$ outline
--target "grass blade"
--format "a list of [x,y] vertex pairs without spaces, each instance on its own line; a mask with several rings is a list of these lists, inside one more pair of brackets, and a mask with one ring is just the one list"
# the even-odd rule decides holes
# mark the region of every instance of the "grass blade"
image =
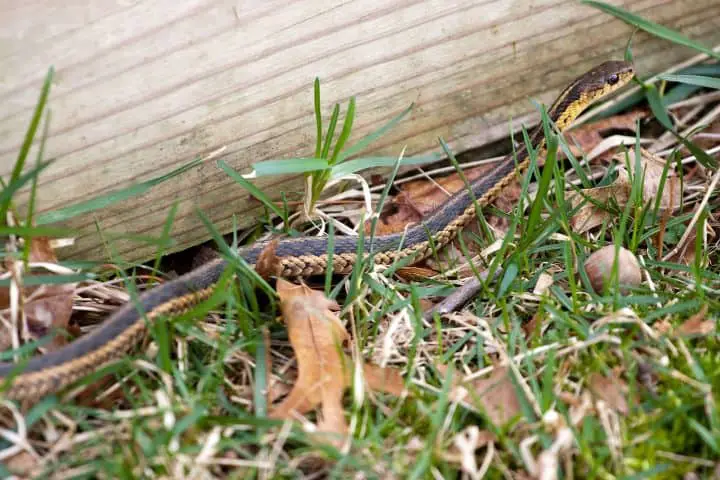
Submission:
[[362,138],[356,143],[347,148],[339,157],[341,161],[358,153],[364,149],[395,126],[398,123],[413,109],[415,103],[411,104],[399,114],[381,127]]
[[228,176],[239,184],[244,188],[252,195],[266,206],[270,210],[272,211],[281,218],[285,219],[285,216],[281,210],[257,187],[246,179],[235,170],[222,160],[218,160],[217,164]]
[[320,158],[327,158],[334,135],[337,122],[339,115],[340,105],[336,104],[331,115],[330,121],[327,134],[324,140],[324,143],[321,151]]
[[720,89],[720,78],[716,78],[697,75],[676,75],[666,74],[658,77],[659,79],[674,82],[716,89]]
[[673,124],[665,108],[665,106],[659,93],[655,85],[645,85],[645,95],[652,112],[658,121],[666,128],[671,131],[673,131]]
[[[29,126],[12,172],[9,183],[12,184],[19,179],[24,168],[26,159],[32,144],[46,104],[49,93],[54,72],[54,68],[50,67],[46,75],[38,102],[37,103]],[[6,214],[9,208],[11,200],[11,196],[5,196],[0,203],[0,217],[3,223],[6,221]]]
[[203,159],[197,159],[164,175],[131,186],[124,189],[97,197],[81,203],[42,214],[37,217],[37,224],[40,225],[64,221],[81,214],[101,209],[113,204],[123,201],[141,194],[155,186],[179,175],[189,170],[202,163]]
[[31,181],[38,176],[40,172],[49,166],[52,162],[49,161],[38,165],[31,170],[21,175],[16,179],[12,181],[4,188],[0,192],[0,205],[3,205],[2,210],[3,217],[2,224],[5,223],[6,214],[10,204],[13,195],[27,183]]
[[641,29],[653,35],[671,42],[691,48],[720,60],[720,55],[709,48],[692,40],[678,32],[669,28],[655,23],[636,15],[616,6],[594,0],[583,0],[583,3],[594,7],[618,18],[629,24]]
[[313,171],[322,170],[329,168],[329,164],[327,160],[322,158],[299,157],[288,159],[276,159],[264,161],[253,164],[253,172],[247,177],[254,178],[265,176],[305,173]]
[[335,145],[329,164],[334,165],[338,158],[338,157],[349,137],[351,132],[355,114],[355,97],[351,97],[349,103],[348,108],[340,135]]
[[[363,157],[343,162],[336,165],[332,168],[332,173],[331,178],[336,179],[360,171],[372,168],[383,167],[394,167],[397,162],[397,157]],[[426,164],[435,162],[443,158],[438,154],[427,155],[412,157],[403,157],[400,163],[401,166]]]
[[320,157],[322,149],[322,145],[323,135],[321,106],[320,91],[320,82],[318,77],[316,77],[314,83],[314,109],[316,124],[316,142],[315,157]]

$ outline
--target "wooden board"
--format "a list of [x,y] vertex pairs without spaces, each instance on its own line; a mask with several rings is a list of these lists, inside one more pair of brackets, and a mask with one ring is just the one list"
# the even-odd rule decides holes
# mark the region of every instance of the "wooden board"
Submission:
[[[507,136],[509,119],[533,121],[531,97],[547,102],[573,77],[602,60],[621,57],[632,28],[576,0],[368,1],[202,1],[105,1],[67,2],[44,0],[23,3],[0,0],[0,174],[6,177],[12,166],[49,64],[57,70],[50,101],[52,120],[46,155],[57,162],[42,174],[38,202],[40,212],[67,206],[166,172],[224,146],[222,158],[244,174],[251,163],[267,159],[311,155],[315,144],[311,86],[315,75],[321,78],[325,113],[354,94],[357,98],[357,115],[353,138],[360,138],[415,102],[414,113],[366,153],[397,155],[406,144],[409,154],[439,150],[436,138],[443,136],[457,152]],[[75,245],[62,251],[65,256],[87,259],[106,258],[109,249],[95,227],[108,232],[159,235],[173,201],[179,204],[172,235],[180,249],[210,238],[195,211],[201,207],[224,232],[230,229],[233,214],[246,226],[260,213],[258,205],[220,170],[213,159],[141,196],[66,222],[66,226],[80,230]],[[720,3],[716,0],[628,0],[611,2],[675,29],[711,47],[720,41]],[[639,32],[632,42],[639,72],[647,76],[696,53]],[[129,261],[148,257],[156,248],[131,240],[113,240],[112,249]],[[273,195],[298,190],[297,178],[271,178],[256,182]]]

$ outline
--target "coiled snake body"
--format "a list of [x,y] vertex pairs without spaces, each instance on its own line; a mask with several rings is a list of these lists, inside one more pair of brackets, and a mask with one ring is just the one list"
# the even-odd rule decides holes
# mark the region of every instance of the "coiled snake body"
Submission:
[[[162,315],[178,316],[210,297],[216,283],[227,266],[226,259],[217,259],[176,279],[149,290],[140,296],[139,303],[130,302],[113,313],[100,327],[57,351],[32,358],[17,365],[13,363],[0,363],[0,377],[11,383],[0,388],[4,397],[17,400],[34,400],[59,390],[106,364],[123,356],[140,340],[147,328],[147,323]],[[373,253],[374,263],[387,266],[400,259],[411,256],[416,262],[430,255],[431,251],[448,243],[474,218],[476,205],[482,207],[491,202],[516,174],[525,170],[529,162],[527,150],[523,146],[516,153],[505,158],[487,175],[473,181],[469,188],[459,191],[422,222],[399,234],[392,234],[365,239],[364,252]],[[329,267],[337,274],[350,273],[356,261],[357,237],[335,237],[331,266],[328,265],[327,238],[296,238],[279,240],[274,246],[274,256],[278,261],[276,276],[289,277],[308,276],[325,273]],[[626,84],[634,75],[633,65],[620,61],[608,61],[579,77],[562,92],[548,112],[550,118],[562,132],[589,105]],[[254,265],[267,243],[257,243],[236,252],[249,264]],[[545,144],[543,131],[540,126],[530,138],[539,155],[543,153]]]

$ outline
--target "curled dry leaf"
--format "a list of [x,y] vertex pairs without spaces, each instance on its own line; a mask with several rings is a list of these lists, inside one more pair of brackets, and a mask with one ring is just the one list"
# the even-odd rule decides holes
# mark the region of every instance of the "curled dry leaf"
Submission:
[[[617,115],[579,126],[565,134],[572,153],[577,156],[590,152],[603,140],[603,134],[610,131],[627,131],[636,132],[636,120],[646,118],[648,111],[638,109],[622,115]],[[598,157],[601,160],[608,160],[612,157],[612,152],[605,152]]]
[[653,329],[660,334],[663,335],[667,334],[672,331],[672,325],[668,319],[664,318],[657,321],[653,324]]
[[[75,283],[65,283],[23,287],[22,292],[23,297],[22,302],[23,311],[26,321],[26,329],[21,329],[21,332],[27,332],[30,337],[24,340],[38,339],[47,335],[54,330],[58,331],[67,330],[73,307],[73,299],[75,287]],[[50,243],[50,239],[45,237],[33,237],[31,243],[29,262],[36,262],[57,263],[57,258]],[[0,287],[0,314],[9,320],[10,316],[9,308],[10,306],[9,287]],[[65,344],[65,337],[61,334],[57,334],[48,342],[43,345],[42,349],[46,351],[52,351]],[[2,335],[7,341],[0,344],[1,349],[11,348],[10,335]],[[30,277],[32,273],[24,273],[22,277]],[[10,270],[14,266],[7,263],[6,267]],[[6,325],[12,323],[8,321]]]
[[[412,181],[401,186],[402,190],[389,205],[389,209],[383,213],[376,227],[376,234],[385,234],[401,232],[410,224],[419,222],[443,204],[453,194],[465,187],[465,183],[458,173],[454,173],[443,177],[433,179]],[[502,211],[509,212],[519,199],[521,189],[518,181],[512,181],[503,191],[494,203],[495,207]],[[494,162],[462,171],[469,183],[481,176],[485,175],[495,167]],[[507,228],[507,221],[503,218],[490,215],[486,216],[490,225],[504,232]],[[370,222],[365,227],[369,233]]]
[[258,256],[255,266],[256,273],[265,279],[267,279],[275,275],[279,268],[279,259],[275,253],[278,244],[278,240],[273,240],[262,250]]
[[462,401],[481,406],[490,420],[499,427],[506,424],[521,412],[520,404],[515,387],[510,377],[511,373],[509,368],[505,366],[497,366],[489,377],[474,380],[469,384],[456,385],[450,393],[450,398],[454,401]]
[[[313,290],[303,284],[298,286],[279,278],[277,288],[282,314],[288,329],[289,339],[297,358],[298,370],[297,381],[287,397],[270,411],[269,416],[273,418],[292,419],[297,414],[305,414],[320,405],[320,419],[317,425],[320,431],[341,435],[340,441],[329,440],[335,444],[340,444],[348,429],[342,402],[344,391],[352,382],[352,363],[343,350],[343,344],[349,339],[349,335],[335,313],[339,308],[336,302],[326,298],[322,292]],[[397,370],[369,365],[364,365],[363,370],[365,381],[370,388],[399,395],[403,390],[402,378]]]
[[33,472],[36,472],[42,463],[40,458],[37,458],[37,454],[34,455],[26,451],[20,451],[20,452],[5,460],[4,461],[4,465],[7,469],[9,471],[21,478],[33,478],[34,476]]
[[700,310],[700,311],[692,316],[677,328],[676,332],[680,335],[687,336],[697,336],[695,335],[704,336],[713,333],[716,329],[716,321],[707,317],[708,307],[706,303]]
[[[570,192],[567,196],[574,208],[579,207],[571,220],[571,227],[578,233],[583,233],[596,227],[613,218],[614,214],[596,205],[606,205],[612,201],[620,208],[624,208],[629,201],[632,185],[629,174],[623,165],[618,170],[618,177],[611,185],[580,190],[581,192]],[[661,183],[664,166],[664,160],[642,148],[640,163],[643,173],[643,198],[645,202],[654,200],[660,192]],[[664,183],[659,204],[659,211],[672,211],[678,208],[681,202],[680,180],[670,168]],[[634,161],[631,156],[630,163],[634,166]]]
[[628,389],[626,383],[620,378],[613,374],[609,376],[604,376],[598,373],[592,373],[588,379],[588,385],[592,393],[596,399],[604,401],[609,406],[620,414],[625,415],[629,413],[628,403],[626,397]]

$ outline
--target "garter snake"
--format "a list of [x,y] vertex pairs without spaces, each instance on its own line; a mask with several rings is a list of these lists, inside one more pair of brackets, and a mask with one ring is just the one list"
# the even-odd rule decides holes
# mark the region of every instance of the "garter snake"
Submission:
[[[210,297],[216,283],[227,266],[227,260],[218,258],[180,277],[152,289],[141,295],[138,302],[130,302],[116,311],[97,329],[56,351],[31,358],[18,365],[11,363],[0,363],[0,378],[5,380],[0,388],[4,397],[17,400],[33,400],[58,391],[102,366],[125,355],[144,335],[150,321],[160,316],[178,316]],[[490,203],[518,172],[523,173],[529,162],[528,151],[522,146],[516,153],[505,158],[490,172],[471,183],[470,188],[459,191],[423,221],[411,227],[401,234],[392,234],[365,239],[364,252],[372,253],[376,264],[385,266],[409,256],[418,261],[427,257],[433,250],[450,242],[475,216],[476,205],[482,207]],[[328,268],[339,274],[349,273],[356,261],[357,237],[339,236],[334,239],[332,265],[328,266],[327,239],[318,237],[283,239],[274,243],[274,256],[277,260],[276,276],[301,277],[325,273]],[[634,75],[633,65],[620,61],[609,61],[598,66],[578,78],[565,88],[548,111],[548,115],[560,131],[565,130],[581,112],[594,102],[626,84]],[[251,265],[255,265],[267,243],[259,243],[241,249],[236,253]],[[531,136],[531,145],[542,155],[545,145],[543,130],[540,126]]]

